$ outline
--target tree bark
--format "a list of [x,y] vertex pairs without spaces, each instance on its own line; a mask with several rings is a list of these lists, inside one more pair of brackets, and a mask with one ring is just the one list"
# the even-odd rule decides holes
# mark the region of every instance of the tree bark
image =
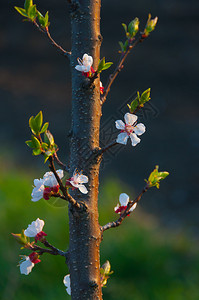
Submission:
[[79,210],[69,205],[69,228],[70,232],[69,253],[69,266],[72,292],[71,296],[73,300],[93,300],[102,299],[100,279],[100,257],[99,250],[101,239],[101,233],[98,221],[98,194],[99,176],[100,158],[93,160],[89,159],[94,149],[99,147],[99,134],[101,113],[100,96],[99,77],[95,80],[91,87],[89,85],[89,79],[84,76],[74,68],[77,63],[77,57],[82,58],[84,52],[92,56],[94,61],[93,67],[96,71],[100,55],[101,38],[100,29],[100,9],[101,5],[100,0],[79,0],[79,5],[71,5],[71,12],[72,48],[71,62],[72,84],[72,131],[70,151],[70,173],[71,177],[75,169],[82,171],[84,175],[88,176],[89,181],[86,185],[89,191],[86,195],[81,194],[77,189],[70,193],[76,200],[85,202],[87,206],[86,210]]

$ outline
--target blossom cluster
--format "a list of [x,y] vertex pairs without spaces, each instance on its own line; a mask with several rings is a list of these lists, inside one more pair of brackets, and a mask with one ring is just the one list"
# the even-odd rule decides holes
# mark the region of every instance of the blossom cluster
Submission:
[[[52,172],[46,172],[43,177],[42,179],[35,179],[34,182],[34,187],[31,195],[32,197],[31,201],[35,202],[41,199],[49,200],[52,195],[53,197],[53,194],[57,194],[59,191],[59,185],[55,176]],[[67,180],[66,181],[66,187],[69,188],[71,187],[73,189],[77,188],[81,192],[86,195],[88,192],[87,188],[83,184],[88,182],[88,177],[82,174],[82,172],[79,173],[75,170],[72,177]],[[57,170],[56,172],[60,179],[61,180],[62,179],[64,175],[63,170]]]
[[[33,237],[35,238],[35,242],[40,241],[45,241],[45,236],[47,236],[47,235],[43,230],[42,232],[44,225],[44,221],[38,218],[30,224],[28,225],[27,229],[25,229],[24,233],[26,237]],[[40,262],[39,255],[37,252],[33,252],[28,256],[24,256],[22,261],[20,263],[20,270],[21,274],[23,274],[27,275],[31,272],[34,265]]]

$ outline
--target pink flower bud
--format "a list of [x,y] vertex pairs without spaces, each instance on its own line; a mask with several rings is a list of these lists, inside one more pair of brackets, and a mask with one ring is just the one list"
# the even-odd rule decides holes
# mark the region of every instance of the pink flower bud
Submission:
[[35,241],[37,244],[37,241],[41,241],[41,242],[45,240],[45,237],[43,237],[48,235],[43,231],[41,231],[38,233],[37,234],[35,237]]
[[30,261],[35,264],[39,263],[40,262],[42,261],[39,259],[38,260],[39,254],[36,252],[32,252],[29,256]]
[[44,190],[43,194],[43,198],[46,200],[49,200],[50,198],[51,188],[46,187]]

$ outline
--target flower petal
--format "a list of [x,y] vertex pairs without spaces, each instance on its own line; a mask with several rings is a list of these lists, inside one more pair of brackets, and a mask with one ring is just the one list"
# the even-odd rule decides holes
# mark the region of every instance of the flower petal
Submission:
[[118,203],[116,207],[114,207],[114,211],[115,211],[120,207]]
[[144,124],[140,123],[138,124],[134,127],[134,131],[136,135],[141,135],[145,132],[146,128]]
[[63,280],[63,282],[66,287],[70,287],[70,274],[69,274],[65,276]]
[[75,69],[81,72],[84,72],[85,70],[85,66],[81,65],[77,65],[76,64]]
[[31,272],[33,267],[34,267],[34,263],[31,262],[29,258],[30,257],[26,257],[26,260],[21,263],[20,266],[20,273],[26,275],[27,275]]
[[84,194],[87,194],[88,192],[87,188],[83,185],[78,185],[78,188],[80,191],[81,192]]
[[135,203],[131,208],[129,211],[133,211],[137,206],[137,203]]
[[78,178],[78,182],[81,183],[87,183],[88,181],[88,177],[84,175],[79,175]]
[[125,123],[129,125],[133,125],[137,120],[138,117],[136,115],[128,113],[126,113],[124,117]]
[[123,121],[121,120],[117,120],[116,122],[115,120],[115,125],[117,129],[124,130],[125,130],[125,125]]
[[141,140],[137,137],[135,133],[131,133],[130,136],[132,144],[132,146],[136,146]]
[[32,222],[32,223],[28,225],[28,227],[24,232],[24,234],[28,237],[35,237],[37,234],[38,233],[42,231],[44,225],[44,221],[39,219],[38,217],[37,220]]
[[121,193],[119,197],[119,201],[122,207],[123,206],[127,206],[127,205],[129,201],[129,196],[125,193]]
[[118,143],[126,145],[127,143],[128,137],[129,137],[127,133],[125,131],[124,133],[120,133],[117,138],[116,141]]
[[71,295],[71,287],[70,278],[70,274],[69,274],[65,276],[63,280],[64,285],[67,287],[66,290],[69,295]]

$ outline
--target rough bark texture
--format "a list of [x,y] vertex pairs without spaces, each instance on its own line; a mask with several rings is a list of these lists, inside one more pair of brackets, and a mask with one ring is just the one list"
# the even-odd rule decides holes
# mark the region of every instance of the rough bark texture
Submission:
[[98,199],[99,171],[100,161],[88,160],[93,150],[99,147],[99,133],[101,112],[100,97],[99,79],[96,79],[92,87],[88,87],[89,79],[82,76],[82,74],[74,69],[78,57],[82,58],[83,54],[86,53],[92,56],[94,60],[94,69],[96,70],[100,56],[101,35],[100,34],[100,0],[79,0],[79,7],[72,6],[71,11],[72,49],[71,61],[72,83],[72,132],[70,154],[70,176],[76,168],[79,171],[83,170],[83,173],[89,177],[89,183],[86,185],[89,191],[86,195],[81,194],[78,190],[73,190],[72,195],[76,200],[85,202],[87,206],[87,210],[81,211],[75,210],[70,204],[69,211],[70,243],[69,244],[69,266],[71,279],[72,295],[73,300],[103,299],[100,284],[100,260],[99,250],[101,239],[101,234],[98,219]]

